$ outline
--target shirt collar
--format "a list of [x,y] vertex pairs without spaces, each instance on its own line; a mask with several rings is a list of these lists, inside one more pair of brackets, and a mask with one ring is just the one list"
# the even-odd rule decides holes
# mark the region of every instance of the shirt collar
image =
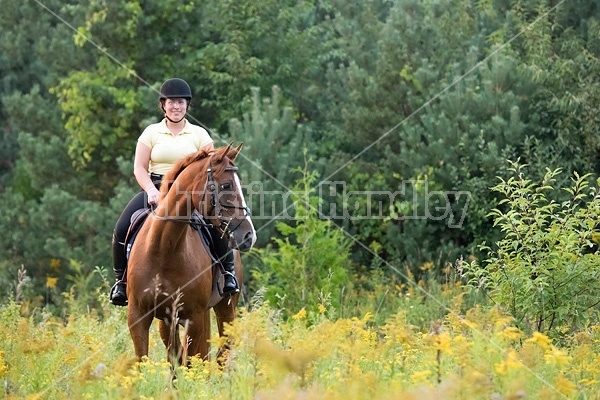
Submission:
[[[164,118],[163,119],[159,124],[159,133],[169,134],[173,134],[172,133],[169,129],[166,124],[167,120],[168,119]],[[184,127],[180,133],[179,131],[179,135],[186,133],[190,133],[189,126],[189,122],[186,118]]]

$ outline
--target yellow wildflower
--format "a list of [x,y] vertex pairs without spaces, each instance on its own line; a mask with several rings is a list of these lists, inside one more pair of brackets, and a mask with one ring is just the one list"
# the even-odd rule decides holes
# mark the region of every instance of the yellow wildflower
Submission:
[[465,336],[461,335],[457,335],[453,337],[453,342],[455,346],[466,349],[472,346],[473,346],[473,342],[469,342],[467,338]]
[[4,361],[4,351],[0,351],[0,377],[2,377],[7,374],[8,368]]
[[306,318],[307,314],[306,309],[303,307],[298,313],[292,316],[292,317],[294,320],[298,320]]
[[495,364],[495,369],[499,374],[504,375],[508,373],[513,370],[516,370],[522,368],[522,363],[518,361],[517,356],[514,350],[508,351],[506,359],[499,363]]
[[369,347],[373,348],[375,347],[377,343],[376,338],[377,340],[377,333],[375,332],[371,332],[367,330],[363,330],[361,333],[362,338],[363,342],[367,344]]
[[418,371],[412,374],[412,375],[410,379],[413,384],[418,384],[428,382],[429,378],[432,374],[433,373],[429,370],[426,370],[422,371]]
[[545,351],[550,350],[551,344],[552,346],[551,339],[549,338],[545,335],[539,332],[534,332],[533,336],[525,341],[525,343],[534,343],[536,344]]
[[479,330],[479,327],[477,323],[473,321],[468,320],[467,318],[464,318],[460,320],[464,325],[471,329]]
[[57,284],[58,278],[49,276],[47,276],[46,287],[50,289],[54,289],[55,288]]
[[430,262],[425,262],[424,264],[420,266],[420,270],[423,271],[432,271],[435,269],[435,265],[434,263],[429,261]]
[[546,355],[545,353],[544,357],[546,364],[556,365],[559,366],[568,364],[571,358],[566,351],[559,349],[552,345],[550,352],[549,350]]
[[558,391],[569,398],[571,398],[576,394],[577,390],[577,388],[575,384],[566,378],[562,376],[558,376],[556,380],[555,386]]
[[441,333],[433,336],[433,347],[437,350],[438,350],[451,353],[451,338],[449,334],[445,332]]
[[581,379],[577,382],[581,385],[588,386],[594,386],[598,384],[598,381],[594,379],[589,379],[585,378],[587,379]]
[[325,313],[326,309],[326,308],[323,304],[319,304],[318,307],[319,312],[321,313]]
[[515,327],[511,327],[509,326],[504,329],[498,333],[498,336],[504,339],[511,341],[516,341],[522,338],[524,334],[521,330]]
[[494,326],[495,324],[495,330],[499,330],[503,329],[509,325],[512,322],[513,318],[511,317],[500,317],[495,321]]

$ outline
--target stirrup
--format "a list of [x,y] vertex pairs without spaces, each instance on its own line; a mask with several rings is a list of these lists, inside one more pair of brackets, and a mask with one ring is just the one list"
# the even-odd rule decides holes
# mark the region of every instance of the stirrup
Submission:
[[229,297],[239,293],[240,289],[239,284],[236,277],[233,273],[226,271],[223,274],[224,280],[228,279],[228,277],[230,277],[235,285],[235,287],[231,289],[227,290],[224,281],[223,287],[223,291],[222,295],[225,297]]

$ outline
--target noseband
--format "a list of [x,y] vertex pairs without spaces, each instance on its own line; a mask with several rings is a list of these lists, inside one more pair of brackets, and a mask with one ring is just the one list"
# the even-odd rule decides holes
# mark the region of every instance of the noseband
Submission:
[[[231,204],[221,202],[219,198],[219,188],[213,177],[213,173],[212,164],[207,168],[207,187],[211,195],[211,204],[215,209],[215,215],[218,219],[220,223],[217,227],[222,233],[222,237],[226,235],[231,236],[234,231],[240,226],[243,221],[240,221],[232,230],[230,227],[233,218],[226,217],[222,214],[223,209],[235,209],[244,211],[247,216],[251,214],[250,208],[246,206],[238,206]],[[237,174],[238,168],[234,166],[225,167],[225,171],[233,172]]]

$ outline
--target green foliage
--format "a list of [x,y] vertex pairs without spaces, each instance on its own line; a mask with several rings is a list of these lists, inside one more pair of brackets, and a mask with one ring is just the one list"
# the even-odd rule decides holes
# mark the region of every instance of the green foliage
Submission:
[[[414,267],[426,261],[435,261],[438,269],[461,254],[484,257],[475,245],[483,240],[492,241],[500,234],[486,215],[495,203],[495,193],[489,191],[506,159],[524,158],[530,165],[532,176],[542,177],[546,167],[562,168],[567,172],[597,171],[598,127],[596,105],[598,66],[598,6],[588,2],[576,8],[565,6],[550,10],[550,2],[528,2],[526,7],[519,2],[465,2],[440,0],[427,2],[409,1],[393,2],[389,11],[376,7],[377,2],[361,2],[341,7],[334,23],[345,43],[351,42],[343,33],[371,44],[346,50],[344,63],[329,66],[326,84],[329,94],[321,100],[321,111],[330,128],[327,150],[331,151],[329,172],[338,180],[347,182],[348,190],[363,191],[364,184],[357,173],[372,175],[371,190],[387,191],[402,190],[402,184],[426,173],[432,186],[447,193],[462,192],[471,194],[466,217],[460,227],[449,227],[449,220],[417,219],[402,221],[391,219],[377,227],[366,220],[351,228],[351,234],[362,235],[364,243],[381,242],[387,258],[395,263],[406,262]],[[455,216],[465,203],[448,201]],[[417,192],[416,204],[424,204],[427,199]],[[399,201],[412,201],[411,192],[402,196]],[[380,180],[377,171],[393,171]]]
[[476,305],[486,306],[486,299],[478,293],[468,293],[460,282],[460,278],[448,264],[441,275],[432,261],[419,266],[418,280],[408,268],[399,270],[390,265],[374,265],[369,268],[363,266],[355,271],[352,277],[353,286],[351,290],[345,291],[340,316],[345,318],[371,314],[374,325],[383,324],[401,310],[408,323],[415,326],[426,328],[430,323],[442,320],[452,313],[462,314]]
[[[546,167],[553,169],[560,168],[566,171],[597,171],[600,166],[595,155],[600,147],[597,125],[599,121],[596,109],[600,84],[594,77],[600,72],[599,8],[597,3],[585,2],[578,7],[566,4],[550,14],[551,2],[542,2],[515,7],[503,28],[499,30],[505,39],[516,30],[522,31],[522,35],[511,46],[521,63],[525,73],[530,75],[535,88],[529,101],[530,129],[528,137],[534,137],[534,152],[540,157],[535,166],[536,172],[540,178]],[[535,161],[527,159],[531,165]]]
[[301,172],[302,176],[293,189],[291,198],[293,202],[295,223],[277,222],[277,228],[282,238],[273,238],[276,249],[260,249],[257,254],[262,258],[263,268],[252,273],[257,285],[266,287],[265,297],[274,305],[283,308],[289,315],[303,308],[315,312],[321,304],[321,310],[330,306],[339,311],[342,291],[350,285],[348,271],[350,266],[349,255],[350,242],[341,230],[334,227],[330,221],[320,219],[318,214],[319,198],[314,195],[313,185],[317,177],[317,173],[308,171],[306,166]]
[[65,276],[69,283],[69,293],[62,293],[65,305],[65,314],[72,315],[89,312],[90,309],[96,309],[107,304],[106,291],[111,286],[107,277],[106,269],[101,267],[97,267],[91,272],[87,270],[84,265],[74,260],[70,260],[68,269],[71,272]]
[[[599,172],[599,140],[600,8],[596,0],[572,2],[510,0],[506,1],[417,0],[229,1],[118,0],[109,3],[101,0],[28,2],[3,0],[0,24],[0,198],[4,206],[0,211],[0,243],[8,250],[0,255],[0,263],[14,269],[24,264],[41,294],[50,259],[75,260],[87,266],[107,263],[111,226],[135,185],[129,165],[140,130],[161,116],[156,106],[156,89],[167,77],[178,76],[188,79],[195,94],[189,118],[246,144],[242,169],[245,183],[260,182],[270,198],[281,197],[294,182],[289,171],[302,163],[301,149],[306,148],[316,161],[315,168],[326,181],[343,182],[347,192],[398,193],[406,182],[427,179],[427,188],[443,193],[430,198],[431,191],[409,185],[403,193],[382,203],[384,207],[359,199],[352,216],[369,211],[384,218],[334,220],[363,245],[351,248],[354,265],[372,265],[375,254],[419,277],[421,264],[432,261],[438,270],[459,257],[486,257],[476,244],[495,241],[502,233],[488,214],[495,205],[499,194],[490,190],[506,159],[526,161],[531,179],[542,180],[547,168],[563,170],[555,186],[564,187],[571,173]],[[279,214],[282,202],[250,198],[254,212]],[[278,234],[269,218],[257,220],[261,247]],[[37,226],[30,211],[48,208],[60,214]],[[422,218],[439,206],[452,211],[447,218]],[[58,200],[69,201],[82,218],[81,222],[70,207],[57,207]],[[330,198],[339,209],[347,208],[346,197]],[[98,215],[98,229],[91,227],[89,214]],[[468,204],[451,194],[470,193]],[[451,218],[467,211],[458,227]],[[232,138],[215,136],[219,145]],[[69,229],[52,229],[66,223]],[[265,101],[259,93],[271,93]]]
[[261,98],[259,88],[252,88],[252,96],[247,103],[247,108],[241,119],[233,118],[229,121],[229,134],[234,142],[244,142],[244,149],[237,161],[240,167],[241,178],[247,188],[247,201],[252,211],[253,220],[259,236],[258,247],[264,246],[275,233],[272,220],[289,214],[285,209],[290,204],[285,204],[288,192],[294,181],[293,169],[302,164],[304,151],[312,155],[317,149],[313,142],[310,128],[296,122],[293,107],[286,105],[278,86],[272,86],[271,97]]
[[484,247],[490,257],[483,263],[473,263],[465,267],[471,288],[484,290],[494,302],[507,308],[521,327],[530,330],[557,332],[576,331],[596,322],[598,317],[598,300],[600,255],[594,242],[600,214],[600,194],[597,187],[589,188],[589,175],[574,175],[571,186],[564,188],[570,198],[563,202],[557,202],[550,197],[559,170],[548,170],[542,182],[538,184],[527,178],[525,166],[512,161],[509,169],[514,175],[507,180],[502,181],[492,189],[502,195],[499,207],[491,212],[495,225],[501,229],[503,236],[492,248]]
[[130,75],[128,70],[106,58],[100,58],[98,64],[98,70],[94,71],[73,73],[69,78],[63,80],[59,86],[52,88],[51,92],[58,96],[63,113],[68,117],[64,128],[68,131],[68,146],[69,154],[76,166],[86,166],[92,159],[92,154],[96,151],[101,154],[95,158],[103,162],[113,161],[116,156],[130,155],[129,150],[132,146],[132,139],[130,133],[135,130],[132,124],[132,117],[140,112],[138,93],[132,88],[120,88]]

